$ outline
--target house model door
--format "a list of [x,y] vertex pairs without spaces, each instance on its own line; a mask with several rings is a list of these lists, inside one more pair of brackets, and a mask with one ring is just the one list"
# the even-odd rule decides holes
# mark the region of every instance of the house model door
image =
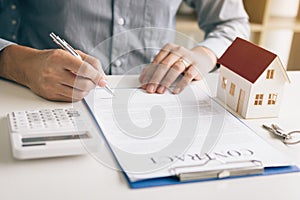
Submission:
[[242,115],[243,105],[244,105],[245,91],[241,89],[240,89],[238,101],[237,108],[236,112],[240,115]]

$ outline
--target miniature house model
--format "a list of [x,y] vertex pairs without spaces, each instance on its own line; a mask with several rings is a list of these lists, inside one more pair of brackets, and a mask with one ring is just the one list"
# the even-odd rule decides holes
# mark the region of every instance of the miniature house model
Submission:
[[284,68],[278,56],[273,53],[240,38],[236,38],[233,42],[221,57],[218,62],[220,65],[220,76],[217,91],[217,98],[224,104],[240,115],[245,118],[254,118],[277,117],[280,109],[280,104],[282,100],[283,91],[285,83],[290,81]]

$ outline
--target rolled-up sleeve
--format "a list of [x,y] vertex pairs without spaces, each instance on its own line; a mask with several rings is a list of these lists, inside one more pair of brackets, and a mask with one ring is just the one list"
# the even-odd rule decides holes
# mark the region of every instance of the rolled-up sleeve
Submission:
[[1,51],[6,47],[12,44],[14,44],[14,43],[0,38],[0,51]]
[[243,1],[241,0],[185,0],[188,4],[196,9],[198,18],[198,22],[199,26],[205,33],[205,37],[203,41],[198,44],[206,47],[210,49],[215,53],[217,57],[220,57],[236,37],[240,37],[242,38],[249,39],[250,33],[250,28],[249,23],[248,16],[244,8]]

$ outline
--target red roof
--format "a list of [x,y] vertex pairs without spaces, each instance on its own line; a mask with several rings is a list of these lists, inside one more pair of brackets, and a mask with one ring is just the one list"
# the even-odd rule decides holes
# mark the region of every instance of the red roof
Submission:
[[226,67],[237,74],[246,79],[252,83],[254,83],[271,63],[277,56],[273,53],[262,48],[252,43],[240,38],[236,38],[233,42],[221,57],[218,61],[218,63]]

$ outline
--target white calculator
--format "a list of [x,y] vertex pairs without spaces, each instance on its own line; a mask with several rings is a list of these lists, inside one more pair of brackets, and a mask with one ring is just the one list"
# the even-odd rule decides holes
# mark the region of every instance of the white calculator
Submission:
[[92,136],[89,131],[87,123],[79,111],[73,108],[59,108],[55,109],[48,109],[34,110],[16,111],[8,114],[9,128],[10,132],[11,144],[14,157],[18,159],[27,159],[48,157],[65,156],[83,154],[87,152],[84,146],[84,142],[87,140],[91,140]]

